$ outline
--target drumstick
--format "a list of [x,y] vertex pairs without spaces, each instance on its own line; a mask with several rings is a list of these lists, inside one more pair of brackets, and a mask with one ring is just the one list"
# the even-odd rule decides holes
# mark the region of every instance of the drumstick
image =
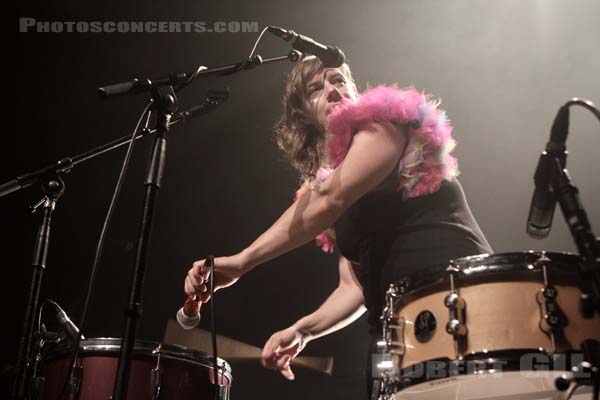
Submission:
[[[165,333],[164,342],[168,344],[174,344],[183,346],[210,354],[212,351],[211,332],[200,329],[186,330],[182,329],[175,320],[168,320]],[[217,335],[218,356],[226,359],[259,359],[262,352],[260,348],[237,340],[220,335]],[[291,362],[292,365],[301,366],[331,375],[333,368],[333,357],[323,357],[302,356],[294,358]]]

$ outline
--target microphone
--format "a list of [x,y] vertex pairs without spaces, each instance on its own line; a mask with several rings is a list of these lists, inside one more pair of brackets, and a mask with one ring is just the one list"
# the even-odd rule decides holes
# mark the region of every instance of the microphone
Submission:
[[200,313],[201,303],[199,299],[195,296],[188,296],[184,303],[183,307],[179,309],[176,315],[176,319],[179,324],[183,329],[188,330],[195,328],[199,323],[201,319]]
[[[535,189],[532,198],[527,224],[526,230],[529,236],[535,239],[541,239],[545,238],[549,235],[556,206],[556,195],[553,185],[557,168],[565,169],[567,152],[565,144],[568,133],[569,119],[569,112],[568,105],[564,105],[559,110],[552,125],[550,139],[541,155],[534,175]],[[557,162],[561,164],[558,167]]]
[[292,47],[300,52],[312,54],[319,58],[325,67],[330,68],[336,68],[341,66],[345,61],[345,55],[342,50],[335,46],[325,45],[317,42],[311,38],[298,34],[292,30],[288,30],[275,26],[268,26],[268,31],[286,41],[292,41]]
[[[188,330],[195,328],[199,323],[201,319],[200,313],[201,303],[200,299],[196,296],[188,296],[183,305],[178,311],[176,315],[176,320],[183,329]],[[211,255],[205,259],[205,266],[211,274],[214,263],[214,257]]]
[[193,116],[205,114],[211,111],[219,106],[223,103],[228,100],[230,92],[229,88],[216,89],[209,90],[204,101],[201,104],[179,113],[175,117],[175,119],[180,119],[183,121],[193,117]]
[[[80,334],[79,328],[72,322],[66,313],[57,303],[53,301],[48,299],[48,302],[53,305],[56,310],[56,316],[60,325],[64,332],[69,338],[73,340],[77,340],[77,339]],[[85,340],[85,338],[82,334],[80,339]]]
[[62,333],[52,332],[48,331],[45,326],[46,325],[42,323],[40,327],[39,332],[40,337],[44,342],[53,343],[58,343],[62,340],[64,339],[64,335]]

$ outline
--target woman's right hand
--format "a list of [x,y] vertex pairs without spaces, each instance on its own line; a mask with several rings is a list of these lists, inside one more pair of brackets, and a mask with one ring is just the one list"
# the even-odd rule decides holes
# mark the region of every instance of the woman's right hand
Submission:
[[[233,285],[246,271],[246,266],[244,258],[241,253],[228,257],[220,257],[214,258],[214,287],[215,291]],[[209,281],[210,271],[205,265],[205,260],[199,260],[194,262],[187,274],[184,284],[185,293],[189,296],[198,296],[201,302],[205,303],[210,300]]]
[[289,380],[293,380],[295,376],[290,367],[291,360],[295,358],[303,349],[307,342],[306,335],[293,326],[284,330],[274,333],[265,344],[261,356],[261,365],[266,368],[279,370],[284,377]]

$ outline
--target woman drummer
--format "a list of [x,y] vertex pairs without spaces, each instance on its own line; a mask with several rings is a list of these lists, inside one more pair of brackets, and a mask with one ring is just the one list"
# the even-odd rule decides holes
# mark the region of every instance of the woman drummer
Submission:
[[[303,184],[296,194],[296,200],[274,224],[245,249],[235,255],[215,258],[215,289],[231,286],[243,275],[257,266],[315,239],[325,252],[339,248],[339,285],[318,309],[287,328],[272,335],[265,345],[261,357],[262,366],[280,371],[286,379],[295,379],[289,362],[312,340],[347,326],[368,309],[372,333],[380,334],[379,318],[386,288],[401,278],[426,266],[443,264],[452,259],[474,254],[491,253],[491,249],[470,211],[457,177],[459,165],[451,153],[455,145],[451,135],[452,128],[438,104],[413,88],[401,89],[395,86],[381,86],[369,89],[359,95],[348,66],[325,68],[318,58],[311,57],[303,60],[290,71],[283,96],[283,111],[276,128],[278,144],[300,174]],[[189,296],[198,295],[203,303],[209,300],[204,261],[196,261],[185,278],[185,291]]]

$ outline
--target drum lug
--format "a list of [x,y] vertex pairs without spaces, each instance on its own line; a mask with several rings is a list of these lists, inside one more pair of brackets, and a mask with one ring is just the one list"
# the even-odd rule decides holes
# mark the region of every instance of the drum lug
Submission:
[[377,343],[380,353],[387,353],[390,358],[387,362],[391,364],[382,369],[381,374],[381,384],[379,391],[378,400],[390,400],[394,398],[394,394],[398,383],[397,374],[395,366],[399,364],[405,352],[404,332],[405,326],[405,318],[395,316],[395,302],[399,295],[397,285],[391,284],[386,292],[385,299],[385,305],[380,319],[382,323],[382,341]]
[[399,372],[395,367],[397,364],[392,361],[397,358],[388,353],[388,359],[382,359],[382,364],[389,364],[387,365],[378,366],[380,377],[373,383],[379,382],[373,386],[374,391],[372,396],[378,400],[393,400],[398,387],[399,380],[398,377]]
[[386,372],[383,377],[379,394],[378,400],[393,400],[395,396],[394,395],[397,390],[397,385],[398,381],[393,375]]
[[83,366],[78,364],[73,370],[73,374],[69,380],[67,392],[68,398],[70,400],[77,400],[79,396],[79,392],[81,385],[83,374]]
[[215,375],[216,379],[215,380],[216,384],[212,385],[217,391],[217,400],[225,400],[229,399],[229,385],[223,385],[219,384],[219,376],[221,377],[221,381],[224,382],[224,374],[226,367],[224,363],[222,366],[217,365],[217,372]]
[[151,370],[150,387],[150,391],[153,400],[158,400],[160,396],[161,387],[162,381],[162,370],[160,369],[161,351],[161,344],[159,344],[156,349],[151,352],[157,355],[157,360],[155,368]]
[[466,303],[463,298],[459,297],[457,293],[451,293],[445,297],[444,302],[449,311],[449,319],[446,325],[446,330],[448,334],[455,336],[464,336],[469,332],[465,323],[465,313]]
[[[466,303],[464,299],[457,294],[454,282],[454,276],[452,272],[450,272],[450,281],[451,289],[450,294],[447,295],[444,300],[444,305],[448,308],[449,314],[449,318],[446,327],[446,332],[454,337],[455,356],[458,360],[461,357],[460,340],[468,334],[468,329],[466,325]],[[452,266],[447,270],[453,271]]]
[[219,389],[218,398],[220,400],[224,400],[229,399],[229,387],[225,385],[218,385],[218,391]]
[[536,302],[538,303],[540,311],[540,319],[539,326],[541,331],[550,336],[552,348],[552,352],[556,352],[556,337],[566,325],[566,319],[556,300],[558,293],[555,287],[549,283],[546,265],[542,265],[544,284],[543,288],[536,294]]
[[385,301],[385,306],[383,310],[381,318],[383,330],[382,334],[383,340],[378,344],[381,350],[384,352],[392,353],[403,357],[405,350],[404,334],[405,324],[405,319],[402,317],[395,317],[394,306],[395,301],[398,297],[398,291],[395,285],[391,284],[386,294]]

